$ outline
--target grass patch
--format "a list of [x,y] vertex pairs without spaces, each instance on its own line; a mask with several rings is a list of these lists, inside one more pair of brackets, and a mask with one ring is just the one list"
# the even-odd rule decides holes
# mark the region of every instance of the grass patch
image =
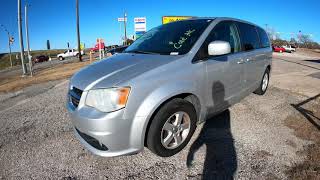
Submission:
[[[305,157],[304,162],[296,164],[285,172],[288,174],[289,179],[297,179],[320,180],[320,129],[319,131],[320,123],[320,105],[316,103],[313,107],[309,108],[304,108],[300,106],[298,110],[301,114],[295,116],[291,116],[287,118],[285,122],[288,127],[294,130],[294,134],[298,137],[312,142],[309,146],[305,146],[303,150],[298,152],[298,154]],[[320,100],[320,98],[314,100]]]
[[[64,49],[56,49],[52,50],[39,50],[31,51],[31,56],[34,57],[41,55],[50,55],[51,57],[55,57],[58,55],[56,54],[62,53],[66,50]],[[5,54],[0,54],[0,70],[5,69],[11,66],[10,61],[10,55],[7,53],[3,53]],[[18,52],[13,52],[11,55],[12,60],[13,64],[13,66],[20,65],[21,65],[20,53]],[[25,63],[29,62],[28,61],[26,57],[25,59]],[[19,57],[19,59],[16,58],[16,55],[20,56]]]
[[64,64],[59,64],[49,68],[40,70],[36,72],[34,76],[32,77],[26,76],[28,77],[22,77],[19,75],[17,75],[1,79],[0,77],[0,92],[6,93],[16,91],[32,85],[34,84],[38,84],[54,80],[66,79],[70,77],[76,72],[83,67],[88,65],[91,62],[87,61],[84,61],[86,62],[76,62]]

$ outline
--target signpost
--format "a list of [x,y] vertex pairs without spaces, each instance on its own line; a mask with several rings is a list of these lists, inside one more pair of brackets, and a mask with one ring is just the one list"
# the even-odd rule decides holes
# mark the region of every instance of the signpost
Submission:
[[163,16],[162,19],[162,24],[165,24],[176,21],[188,19],[194,17],[192,16]]
[[50,51],[48,50],[52,49],[50,47],[50,42],[51,41],[47,40],[47,48],[49,56],[49,61],[51,61]]
[[102,51],[101,43],[104,43],[104,39],[100,38],[97,38],[97,41],[99,49],[99,59],[101,60],[103,55],[104,58],[104,51]]
[[5,26],[1,24],[1,28],[2,26],[5,32],[6,30],[6,32],[8,36],[8,42],[9,52],[10,62],[11,67],[12,69],[13,65],[11,54],[11,45],[12,45],[14,41],[14,37],[10,35],[9,31],[7,30]]
[[137,39],[141,36],[146,32],[146,18],[144,17],[136,17],[138,18],[134,18],[134,22],[135,38]]
[[120,17],[119,19],[118,17],[118,22],[122,22],[127,21],[127,18]]
[[[121,25],[122,21],[124,24],[125,38],[124,42],[126,42],[126,25],[127,19],[126,14],[125,12],[125,17],[122,17],[118,18],[118,22],[121,22],[119,23],[120,25],[120,33],[121,31]],[[120,44],[122,39],[120,35]]]

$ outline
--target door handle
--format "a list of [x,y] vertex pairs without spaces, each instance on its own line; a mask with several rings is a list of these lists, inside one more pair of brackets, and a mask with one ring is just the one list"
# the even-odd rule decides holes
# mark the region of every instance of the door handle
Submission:
[[236,63],[241,64],[245,63],[244,62],[244,61],[245,60],[241,59]]

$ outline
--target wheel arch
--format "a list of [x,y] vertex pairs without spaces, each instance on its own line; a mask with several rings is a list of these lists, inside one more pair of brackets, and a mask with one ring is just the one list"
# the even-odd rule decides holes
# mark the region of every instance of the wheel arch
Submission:
[[177,98],[184,99],[188,101],[194,106],[196,113],[197,118],[197,122],[199,122],[199,119],[201,110],[201,106],[199,98],[195,95],[191,93],[180,93],[182,94],[177,94],[167,99],[160,104],[152,113],[152,114],[148,120],[148,121],[144,134],[144,145],[146,145],[147,138],[146,138],[149,131],[152,120],[157,113],[161,108],[162,107],[166,104],[172,100]]

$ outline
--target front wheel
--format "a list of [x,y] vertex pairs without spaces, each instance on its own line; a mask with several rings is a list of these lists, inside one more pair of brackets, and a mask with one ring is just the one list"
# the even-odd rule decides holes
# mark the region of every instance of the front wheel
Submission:
[[193,105],[189,102],[185,100],[181,99],[174,99],[160,108],[152,120],[147,137],[147,146],[151,151],[159,156],[164,157],[168,157],[173,155],[181,151],[188,143],[196,128],[196,121],[197,117],[196,112]]
[[259,87],[258,89],[253,92],[256,94],[261,95],[265,94],[265,93],[267,90],[269,83],[270,70],[267,68],[264,74]]

